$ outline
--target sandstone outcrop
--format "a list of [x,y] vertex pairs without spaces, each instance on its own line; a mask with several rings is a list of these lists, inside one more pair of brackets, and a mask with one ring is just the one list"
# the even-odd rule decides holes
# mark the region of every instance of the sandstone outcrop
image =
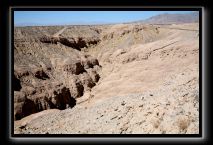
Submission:
[[78,50],[81,50],[81,48],[87,47],[91,45],[96,45],[98,44],[100,40],[96,38],[97,39],[89,38],[84,38],[80,37],[76,38],[72,38],[58,37],[46,36],[44,36],[40,38],[40,41],[43,43],[50,43],[55,44],[60,43],[66,46],[71,47]]
[[[48,43],[54,43],[49,45],[57,47],[52,49],[47,46],[43,45],[43,43],[33,41],[33,39],[27,40],[24,36],[22,41],[15,42],[16,47],[14,48],[18,51],[23,50],[19,53],[15,53],[15,62],[13,78],[14,98],[14,115],[16,120],[20,119],[34,113],[42,111],[48,109],[65,109],[69,107],[74,107],[76,103],[76,98],[82,97],[85,92],[95,86],[96,83],[98,82],[99,76],[96,70],[99,65],[98,60],[91,56],[82,54],[77,50],[67,47],[63,45],[67,51],[67,56],[60,53],[56,53],[56,49],[60,50],[61,46],[55,45],[59,40],[65,41],[61,39],[46,37],[42,37],[41,41]],[[40,54],[39,45],[49,48],[52,53],[49,54],[41,53]],[[26,41],[32,41],[31,47],[29,44],[24,45],[16,45]],[[26,62],[28,57],[31,57],[31,61]],[[80,38],[79,41],[83,41]],[[20,54],[23,57],[19,57]],[[51,55],[55,55],[52,58]],[[62,52],[65,50],[61,50]]]
[[65,109],[70,107],[71,108],[75,106],[76,104],[76,100],[71,96],[69,88],[66,88],[63,84],[51,83],[47,83],[49,84],[44,84],[44,86],[40,86],[40,89],[36,88],[26,87],[20,91],[15,91],[14,94],[14,116],[16,120],[20,119],[31,114],[48,109],[61,109],[59,110]]

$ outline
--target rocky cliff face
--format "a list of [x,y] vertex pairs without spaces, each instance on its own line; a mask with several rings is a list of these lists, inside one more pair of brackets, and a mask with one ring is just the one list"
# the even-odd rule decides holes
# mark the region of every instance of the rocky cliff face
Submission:
[[158,133],[163,134],[168,133],[199,133],[199,127],[199,30],[197,22],[188,24],[157,25],[139,24],[123,24],[96,26],[77,26],[55,27],[25,27],[15,28],[14,57],[14,70],[13,79],[14,101],[15,133],[21,133],[25,134],[32,133],[115,133]]
[[[100,67],[98,60],[91,56],[85,55],[79,51],[80,48],[87,47],[87,45],[95,45],[98,43],[92,43],[99,40],[93,40],[78,38],[76,42],[73,38],[68,41],[68,38],[51,36],[47,33],[42,36],[39,31],[33,31],[34,27],[30,28],[15,28],[14,57],[14,72],[13,76],[14,100],[14,115],[16,120],[37,112],[48,109],[65,109],[69,107],[74,107],[76,103],[75,99],[81,97],[85,92],[95,86],[101,76],[96,72]],[[41,30],[42,27],[35,28]],[[28,33],[31,29],[32,33]]]
[[70,39],[62,37],[56,37],[44,36],[40,38],[40,41],[44,43],[50,43],[55,44],[60,43],[69,47],[71,47],[75,49],[80,50],[82,48],[87,47],[92,44],[96,44],[101,40],[97,39],[87,38],[87,39],[79,37],[77,38],[68,38]]

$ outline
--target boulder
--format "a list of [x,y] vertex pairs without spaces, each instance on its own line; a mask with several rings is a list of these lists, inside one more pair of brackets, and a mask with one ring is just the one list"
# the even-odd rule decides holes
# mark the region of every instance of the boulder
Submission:
[[85,91],[90,90],[93,86],[94,88],[95,84],[92,79],[89,75],[88,73],[84,73],[80,75],[79,74],[79,79],[83,85],[85,90]]
[[100,78],[100,75],[93,69],[87,69],[87,71],[90,77],[92,78],[93,82],[98,82]]
[[91,57],[90,57],[86,59],[82,62],[83,64],[85,69],[92,68],[96,65],[100,65],[99,64],[98,60]]
[[84,87],[80,80],[76,77],[73,76],[70,81],[69,84],[70,91],[72,95],[74,98],[78,98],[82,96],[83,96],[84,91]]
[[44,80],[47,79],[49,79],[49,77],[44,71],[44,70],[39,68],[39,69],[34,70],[34,72],[33,73],[36,78]]
[[72,74],[79,75],[81,73],[85,72],[85,70],[83,66],[84,65],[82,65],[80,60],[76,60],[69,58],[65,60],[62,65],[63,69],[63,71],[65,71]]

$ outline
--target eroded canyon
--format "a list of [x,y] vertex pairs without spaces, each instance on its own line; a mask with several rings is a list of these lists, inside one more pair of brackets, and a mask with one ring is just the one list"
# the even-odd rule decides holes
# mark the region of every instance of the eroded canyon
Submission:
[[166,134],[175,133],[184,133],[195,134],[199,133],[199,23],[194,23],[159,25],[134,23],[130,24],[98,25],[66,26],[48,26],[14,27],[14,70],[13,79],[14,101],[14,128],[15,134],[55,134],[71,134],[120,133],[118,134],[135,133],[143,134],[152,133]]

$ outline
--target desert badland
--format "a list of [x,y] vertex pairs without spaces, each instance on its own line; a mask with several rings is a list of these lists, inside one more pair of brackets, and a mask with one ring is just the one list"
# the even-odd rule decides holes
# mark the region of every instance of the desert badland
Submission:
[[95,134],[97,133],[106,134],[199,134],[199,22],[185,23],[156,24],[135,22],[134,23],[99,25],[79,25],[14,27],[14,71],[13,78],[14,100],[14,134]]

